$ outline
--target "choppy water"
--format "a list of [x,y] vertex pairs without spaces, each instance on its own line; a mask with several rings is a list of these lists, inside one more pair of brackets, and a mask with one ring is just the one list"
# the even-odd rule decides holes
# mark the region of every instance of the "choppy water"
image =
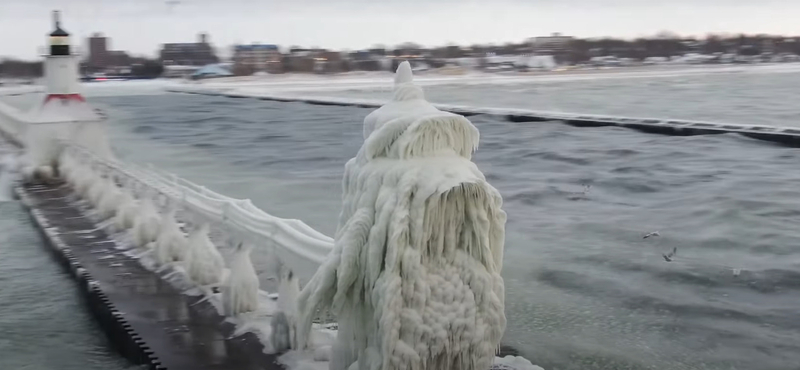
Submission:
[[65,370],[100,370],[133,369],[131,365],[121,358],[108,346],[104,335],[88,312],[76,285],[70,276],[58,265],[45,248],[39,235],[30,223],[30,217],[19,203],[0,202],[0,291],[0,369]]
[[[796,102],[800,100],[800,72],[795,64],[781,66],[719,70],[710,70],[704,76],[696,71],[651,73],[641,78],[622,78],[613,74],[575,75],[556,76],[516,83],[512,82],[490,85],[478,85],[450,84],[426,87],[426,96],[433,102],[459,104],[484,107],[502,107],[561,112],[615,115],[631,117],[647,117],[710,121],[728,123],[800,126],[800,109]],[[289,94],[382,99],[391,97],[391,84],[388,78],[385,86],[378,88],[361,88],[342,91],[296,91]]]
[[[506,341],[539,365],[552,369],[796,369],[800,361],[800,252],[796,242],[800,236],[800,191],[797,187],[800,150],[731,135],[688,137],[650,135],[618,128],[576,128],[554,123],[513,123],[477,116],[471,118],[482,132],[481,147],[475,158],[492,183],[502,192],[509,217],[505,271],[509,325]],[[230,195],[250,198],[259,206],[279,216],[298,218],[331,235],[340,204],[340,182],[344,162],[355,154],[361,143],[361,122],[368,109],[195,96],[174,95],[99,99],[114,109],[119,120],[113,134],[125,158],[153,162]],[[644,240],[641,235],[657,229],[663,236]],[[666,262],[661,255],[677,248],[673,262]],[[583,184],[592,184],[589,194],[583,195]]]
[[[481,146],[474,159],[504,197],[508,216],[505,270],[509,326],[504,340],[545,369],[799,369],[800,363],[800,228],[799,150],[731,135],[680,137],[653,135],[617,128],[576,128],[555,123],[512,123],[481,116],[469,117],[482,132]],[[344,162],[355,154],[361,143],[361,123],[368,109],[182,95],[97,97],[92,101],[110,112],[112,139],[122,158],[139,162],[150,162],[229,195],[252,199],[255,204],[279,217],[298,218],[328,234],[333,234],[340,205],[340,183]],[[66,303],[62,311],[87,327],[63,334],[74,343],[99,338],[77,303]],[[70,279],[39,274],[34,267],[18,273],[34,281],[72,286]],[[0,231],[10,227],[29,230],[21,216],[8,219],[4,210],[0,216]],[[31,257],[2,254],[2,261],[16,261],[10,266],[24,266]],[[46,265],[54,275],[59,271],[38,248],[28,249]],[[670,263],[661,256],[675,247],[678,253]],[[19,355],[0,346],[0,359]],[[645,233],[658,230],[662,237],[641,239]],[[6,322],[6,309],[0,309],[0,323]],[[78,353],[83,362],[96,357]],[[428,89],[431,96],[445,86]],[[582,194],[585,184],[593,185],[587,194]],[[57,324],[41,330],[61,330]]]

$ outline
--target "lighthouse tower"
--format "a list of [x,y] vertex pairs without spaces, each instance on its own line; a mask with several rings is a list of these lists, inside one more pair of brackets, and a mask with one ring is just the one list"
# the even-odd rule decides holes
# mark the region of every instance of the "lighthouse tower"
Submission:
[[58,11],[53,11],[53,17],[54,29],[49,36],[49,51],[46,56],[45,65],[45,78],[47,95],[44,103],[46,104],[54,100],[64,103],[65,101],[84,102],[86,101],[80,93],[79,87],[78,68],[77,57],[72,55],[70,43],[70,34],[61,28],[60,15]]
[[52,168],[43,172],[52,172],[66,144],[75,144],[89,149],[102,156],[110,158],[113,156],[106,136],[105,117],[89,105],[81,94],[78,73],[78,57],[72,53],[69,34],[61,26],[59,11],[53,11],[54,30],[48,36],[48,52],[45,56],[44,64],[46,96],[28,112],[28,118],[23,132],[25,145],[25,154],[23,158],[30,173],[46,168]]

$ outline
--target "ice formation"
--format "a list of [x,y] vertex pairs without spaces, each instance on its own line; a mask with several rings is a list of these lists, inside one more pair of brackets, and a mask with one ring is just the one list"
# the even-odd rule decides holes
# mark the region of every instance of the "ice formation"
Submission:
[[286,312],[282,311],[277,311],[273,316],[270,322],[270,333],[269,342],[273,351],[267,353],[275,353],[273,354],[283,353],[292,348],[293,340],[296,336],[296,330],[293,334],[292,328],[296,329],[296,325],[291,324]]
[[273,348],[276,352],[282,352],[289,349],[299,349],[297,338],[297,300],[300,293],[299,281],[297,276],[286,265],[281,265],[280,269],[279,278],[278,301],[277,300],[278,312],[274,317],[271,324],[272,328],[272,332],[271,341]]
[[114,227],[119,231],[127,230],[132,227],[135,220],[135,217],[138,211],[138,205],[136,201],[133,197],[124,187],[121,191],[122,195],[118,200],[118,206],[115,213],[114,220]]
[[220,283],[225,267],[225,261],[216,247],[209,238],[209,225],[205,223],[198,228],[192,231],[188,239],[187,266],[187,271],[190,278],[196,285],[205,286]]
[[505,369],[528,370],[545,370],[538,366],[534,365],[528,360],[522,357],[508,355],[504,357],[497,357],[494,362],[494,366],[493,369]]
[[248,244],[240,243],[237,247],[232,259],[230,266],[230,275],[223,286],[222,292],[224,312],[228,316],[236,316],[243,313],[256,311],[258,309],[259,289],[259,280],[250,259],[250,252],[253,247]]
[[134,225],[132,231],[132,235],[136,246],[143,247],[156,240],[160,232],[161,224],[161,218],[155,208],[147,198],[141,200],[138,210],[135,216]]
[[97,207],[100,215],[103,220],[114,216],[122,204],[125,200],[125,193],[112,181],[108,181],[107,186],[104,193],[101,197]]
[[100,201],[103,196],[110,190],[111,185],[109,180],[105,178],[97,177],[94,183],[89,188],[87,198],[90,203],[95,207],[99,206]]
[[506,214],[502,209],[502,198],[470,160],[479,140],[478,130],[463,116],[440,111],[425,101],[422,90],[413,83],[409,64],[404,61],[397,70],[393,100],[367,116],[364,122],[364,143],[357,155],[345,165],[343,204],[333,250],[299,296],[298,307],[300,314],[298,339],[302,345],[307,345],[312,322],[317,310],[329,308],[337,315],[339,330],[329,369],[334,370],[360,369],[403,370],[447,369],[486,370],[490,367],[506,325],[504,310],[504,285],[501,275]]
[[13,198],[12,189],[13,184],[16,179],[18,161],[15,156],[10,154],[8,154],[3,156],[0,162],[0,201],[6,201]]
[[75,175],[76,179],[74,185],[76,193],[85,199],[88,198],[89,191],[93,185],[99,181],[99,176],[94,173],[90,167],[84,166],[78,170],[79,172]]
[[58,162],[58,171],[61,177],[65,180],[72,185],[74,185],[75,176],[76,172],[80,167],[75,158],[71,156],[64,152],[61,156]]
[[156,248],[155,253],[157,262],[162,265],[177,261],[185,261],[188,247],[187,239],[177,223],[175,216],[177,211],[173,208],[167,214],[162,217],[162,224],[156,242]]
[[51,166],[51,170],[57,164],[63,147],[59,140],[65,137],[68,128],[61,124],[37,123],[32,122],[25,125],[25,131],[23,137],[23,141],[25,145],[25,151],[22,157],[25,167],[30,168],[33,173],[37,169],[43,166]]

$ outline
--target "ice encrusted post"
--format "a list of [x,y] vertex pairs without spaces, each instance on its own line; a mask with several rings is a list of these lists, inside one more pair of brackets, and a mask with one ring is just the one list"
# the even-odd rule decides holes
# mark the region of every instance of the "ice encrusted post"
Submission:
[[302,291],[298,300],[299,318],[298,338],[301,345],[307,345],[312,321],[318,310],[331,309],[338,319],[339,330],[330,365],[331,370],[363,369],[400,370],[448,369],[471,370],[489,370],[506,325],[504,310],[504,284],[501,275],[506,217],[499,192],[490,185],[470,158],[479,141],[479,131],[463,116],[440,111],[424,100],[423,90],[415,85],[408,61],[397,68],[393,100],[367,116],[364,122],[364,143],[357,155],[346,164],[343,182],[343,202],[333,251]]

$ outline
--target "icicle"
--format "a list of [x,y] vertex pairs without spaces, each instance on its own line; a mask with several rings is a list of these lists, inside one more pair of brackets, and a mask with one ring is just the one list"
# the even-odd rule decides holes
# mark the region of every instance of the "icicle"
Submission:
[[94,183],[89,187],[87,199],[94,207],[98,207],[101,199],[109,189],[110,185],[111,185],[109,179],[97,177]]
[[279,280],[278,299],[277,304],[278,308],[278,312],[273,318],[271,324],[273,330],[271,336],[271,342],[274,350],[279,353],[291,349],[300,349],[297,334],[297,300],[300,293],[299,280],[292,270],[285,265],[281,265],[279,271]]
[[231,272],[227,282],[223,287],[222,291],[224,311],[227,316],[236,316],[242,313],[256,311],[258,308],[258,302],[259,280],[251,262],[249,254],[252,247],[247,244],[239,243],[232,259],[230,268]]
[[173,207],[167,214],[163,216],[160,230],[156,242],[155,252],[156,254],[156,261],[162,266],[172,262],[185,260],[188,247],[186,238],[177,223],[175,217],[176,211]]
[[135,244],[140,247],[146,247],[150,242],[154,242],[160,233],[161,223],[161,219],[152,203],[147,199],[142,199],[140,206],[136,215],[132,232]]
[[221,283],[222,275],[225,268],[225,263],[223,258],[208,236],[209,228],[209,224],[205,223],[198,228],[192,231],[188,239],[187,266],[187,271],[191,280],[197,284],[203,286]]
[[116,211],[115,221],[114,219],[116,229],[120,231],[129,229],[133,227],[139,208],[138,204],[131,194],[124,189],[121,189],[122,197],[120,198],[118,207]]
[[87,200],[91,187],[99,180],[99,178],[90,167],[86,166],[82,166],[80,172],[74,176],[76,177],[74,186],[77,194]]
[[112,181],[108,181],[104,194],[101,196],[98,207],[98,211],[103,219],[109,218],[114,216],[126,200],[125,195]]

